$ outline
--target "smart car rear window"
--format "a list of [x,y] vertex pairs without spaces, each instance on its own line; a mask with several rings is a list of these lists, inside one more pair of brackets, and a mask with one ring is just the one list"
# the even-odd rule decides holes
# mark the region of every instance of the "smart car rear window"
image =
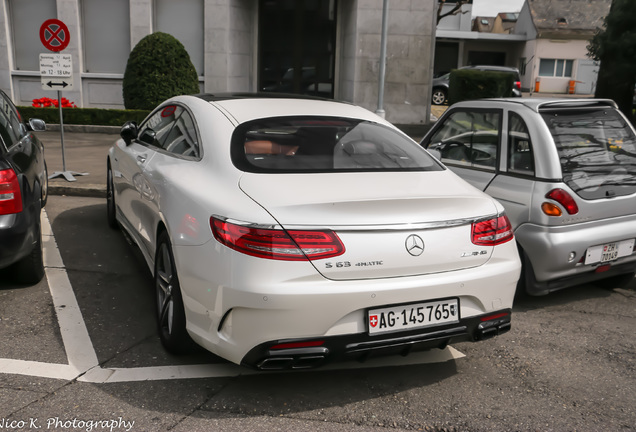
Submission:
[[232,160],[239,169],[249,172],[282,173],[369,171],[438,171],[444,169],[438,162],[414,142],[391,128],[375,123],[363,120],[322,117],[281,117],[256,120],[240,125],[234,133],[232,141]]
[[558,109],[542,111],[542,115],[551,132],[559,154],[564,182],[583,199],[595,199],[636,193],[636,138],[633,131],[624,118],[613,108],[595,108],[593,109],[574,109],[570,110]]

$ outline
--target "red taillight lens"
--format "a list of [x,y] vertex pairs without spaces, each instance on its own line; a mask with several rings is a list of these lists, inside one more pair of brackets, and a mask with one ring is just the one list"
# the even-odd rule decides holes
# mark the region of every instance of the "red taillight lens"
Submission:
[[4,170],[0,170],[0,215],[12,214],[21,212],[23,208],[20,187],[18,179],[13,169],[6,169]]
[[505,243],[513,239],[513,231],[509,220],[505,214],[498,217],[484,221],[474,222],[472,225],[472,243],[476,245],[489,246],[493,246]]
[[566,191],[562,189],[558,188],[552,190],[546,194],[546,198],[551,199],[557,202],[563,206],[567,212],[571,215],[577,214],[579,210],[577,205],[575,201],[571,195]]
[[270,349],[285,349],[304,348],[322,346],[324,343],[324,341],[307,341],[303,342],[294,342],[277,344],[270,347]]
[[515,83],[515,87],[520,90],[521,88],[521,83],[520,81],[516,81]]
[[333,257],[343,254],[345,250],[344,246],[336,234],[331,231],[306,231],[302,230],[289,231],[274,229],[255,228],[231,223],[212,217],[210,223],[215,238],[221,243],[235,250],[248,255],[263,258],[278,260],[296,261],[321,259]]
[[480,318],[480,321],[484,322],[494,320],[508,316],[510,314],[506,312],[502,313],[500,313],[492,315],[486,316]]

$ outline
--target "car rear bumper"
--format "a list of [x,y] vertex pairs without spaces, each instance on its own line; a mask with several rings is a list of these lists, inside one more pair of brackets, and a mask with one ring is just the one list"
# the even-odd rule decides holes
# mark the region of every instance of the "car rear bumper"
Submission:
[[30,253],[35,243],[37,230],[35,225],[32,221],[33,217],[25,209],[20,213],[0,216],[0,268],[5,268],[19,261]]
[[[365,343],[390,336],[376,336],[367,340],[368,322],[367,309],[452,298],[458,298],[460,322],[448,327],[425,328],[405,335],[414,335],[418,339],[407,343],[421,348],[442,346],[452,341],[471,340],[478,338],[472,319],[479,316],[511,308],[520,271],[520,263],[515,242],[509,242],[496,247],[488,263],[468,269],[417,276],[341,281],[328,280],[320,276],[309,262],[280,262],[252,258],[231,252],[212,262],[205,259],[211,255],[204,252],[207,247],[218,247],[213,243],[200,247],[173,247],[186,311],[188,332],[196,342],[212,352],[235,363],[242,363],[253,349],[258,353],[270,346],[269,341],[326,338],[334,341],[330,347],[330,359],[351,352],[350,343]],[[435,335],[439,329],[451,331],[445,334]],[[369,351],[381,351],[384,347],[375,347]],[[256,366],[258,361],[246,360]]]
[[530,261],[534,277],[533,286],[528,286],[528,291],[532,294],[543,294],[560,289],[601,279],[615,275],[636,271],[636,252],[607,263],[598,263],[584,264],[586,252],[589,247],[636,238],[636,214],[607,220],[581,223],[566,226],[550,227],[528,224],[521,225],[515,232],[516,238]]
[[321,366],[329,362],[351,360],[364,361],[372,357],[383,355],[406,355],[412,352],[436,348],[443,349],[450,343],[485,340],[509,331],[511,327],[511,309],[506,309],[483,315],[460,320],[459,323],[413,331],[396,333],[380,336],[375,336],[363,333],[323,338],[274,340],[261,344],[250,351],[241,362],[243,366],[263,370],[307,369]]

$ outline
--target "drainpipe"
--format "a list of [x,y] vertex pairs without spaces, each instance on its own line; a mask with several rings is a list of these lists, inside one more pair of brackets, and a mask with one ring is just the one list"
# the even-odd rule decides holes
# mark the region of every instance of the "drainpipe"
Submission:
[[386,66],[386,50],[388,26],[388,4],[389,0],[383,0],[382,28],[381,39],[381,45],[379,71],[378,101],[378,107],[375,113],[383,118],[385,118],[385,110],[383,109],[384,89]]

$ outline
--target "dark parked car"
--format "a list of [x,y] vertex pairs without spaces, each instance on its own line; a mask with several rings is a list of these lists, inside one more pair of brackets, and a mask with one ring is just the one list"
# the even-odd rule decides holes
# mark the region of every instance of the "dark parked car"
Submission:
[[[450,72],[433,79],[432,86],[433,87],[432,94],[432,103],[435,105],[441,105],[446,103],[448,99]],[[511,73],[515,75],[515,80],[512,92],[512,97],[521,97],[521,85],[519,71],[518,69],[510,67],[493,66],[485,65],[480,65],[476,66],[466,66],[459,69],[474,69],[486,71],[505,72]]]
[[40,281],[44,275],[41,238],[40,215],[47,198],[48,180],[43,145],[32,132],[46,129],[43,120],[32,119],[27,123],[23,122],[18,110],[6,94],[0,90],[1,111],[0,116],[0,268],[9,268],[19,283],[34,284]]

